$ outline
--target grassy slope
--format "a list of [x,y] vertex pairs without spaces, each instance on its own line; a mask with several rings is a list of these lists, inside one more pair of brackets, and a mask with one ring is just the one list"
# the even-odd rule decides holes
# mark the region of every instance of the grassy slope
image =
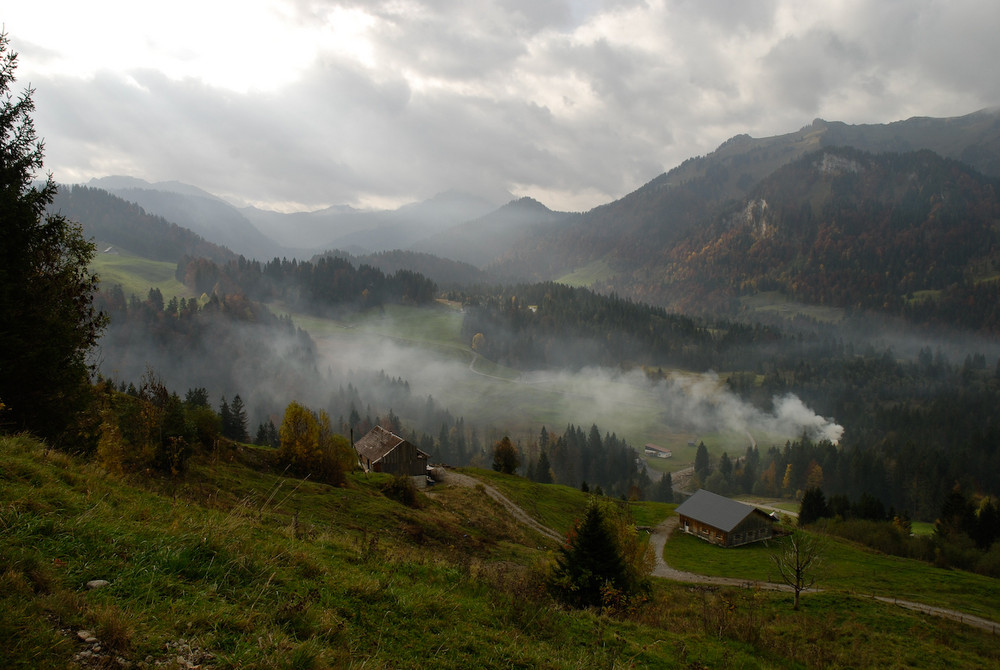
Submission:
[[577,268],[573,271],[558,278],[554,281],[573,287],[591,287],[595,282],[607,280],[613,277],[615,273],[608,264],[607,261],[602,259],[593,262],[585,266]]
[[101,280],[102,288],[108,288],[116,284],[121,284],[126,297],[133,294],[144,300],[152,287],[159,288],[166,301],[173,296],[189,298],[196,297],[193,292],[175,278],[176,264],[150,260],[119,249],[119,254],[97,253],[91,265],[91,269],[96,271]]
[[[827,590],[861,594],[894,597],[957,610],[1000,622],[1000,580],[957,570],[946,570],[918,561],[883,555],[851,543],[824,538],[822,565],[817,572],[817,587]],[[706,574],[767,581],[780,581],[770,555],[784,540],[780,539],[767,544],[759,543],[722,551],[696,537],[679,533],[672,536],[665,549],[665,559],[674,568]]]
[[[803,612],[791,613],[784,595],[739,591],[706,591],[659,581],[648,604],[626,617],[562,610],[540,591],[538,564],[552,554],[542,539],[513,524],[497,505],[476,489],[441,488],[418,509],[405,508],[378,493],[384,477],[351,476],[348,486],[336,489],[247,468],[238,461],[263,461],[262,452],[230,453],[196,463],[182,482],[151,480],[130,483],[22,437],[0,437],[0,636],[5,640],[4,667],[65,667],[85,645],[74,634],[80,629],[94,630],[106,655],[171,662],[166,645],[183,639],[195,649],[193,659],[207,667],[330,667],[400,668],[543,667],[989,667],[1000,661],[996,638],[947,621],[931,619],[870,601],[833,593],[808,596]],[[517,499],[534,498],[538,515],[564,528],[583,499],[577,491],[489,477]],[[645,519],[661,518],[667,507],[639,508]],[[111,581],[104,589],[86,590],[85,582],[99,577]]]

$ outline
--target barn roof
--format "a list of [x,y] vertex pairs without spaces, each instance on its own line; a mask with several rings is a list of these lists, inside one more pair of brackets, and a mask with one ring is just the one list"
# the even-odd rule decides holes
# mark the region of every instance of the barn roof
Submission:
[[[375,426],[363,437],[355,443],[355,449],[360,456],[374,464],[406,440],[379,426]],[[418,453],[428,456],[418,449]]]
[[706,524],[714,528],[727,532],[731,531],[745,519],[756,512],[765,516],[770,516],[752,506],[724,497],[701,488],[683,503],[676,508],[677,515],[683,515]]

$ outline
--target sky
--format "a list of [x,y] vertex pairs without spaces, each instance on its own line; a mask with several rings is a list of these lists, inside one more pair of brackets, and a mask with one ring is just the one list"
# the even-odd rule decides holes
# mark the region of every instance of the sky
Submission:
[[80,183],[109,174],[192,184],[234,202],[283,211],[313,210],[334,205],[389,209],[452,189],[483,195],[501,204],[510,196],[530,196],[559,211],[583,211],[623,196],[690,157],[707,154],[736,133],[764,137],[796,131],[816,118],[851,123],[884,123],[918,116],[955,117],[1000,104],[999,2],[992,0],[728,0],[553,0],[401,0],[345,2],[318,0],[49,0],[9,3],[0,17],[19,61],[14,91],[34,87],[36,129],[45,142],[45,168],[61,183]]

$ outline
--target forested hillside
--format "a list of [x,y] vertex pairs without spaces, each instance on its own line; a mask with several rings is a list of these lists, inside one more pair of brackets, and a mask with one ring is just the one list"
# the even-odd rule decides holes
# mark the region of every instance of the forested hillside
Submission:
[[487,358],[520,369],[545,368],[575,368],[598,365],[611,366],[673,365],[690,369],[706,369],[714,366],[737,367],[746,361],[736,361],[742,349],[776,341],[781,334],[768,328],[729,321],[708,321],[668,312],[663,309],[613,296],[604,296],[589,290],[549,282],[512,286],[466,295],[454,292],[449,295],[467,302],[462,336]]
[[59,187],[47,211],[61,214],[69,219],[80,223],[86,237],[91,238],[103,243],[122,247],[135,254],[154,260],[176,262],[184,255],[207,258],[220,263],[235,259],[237,255],[228,249],[209,242],[192,231],[162,217],[148,213],[138,205],[111,194],[103,189],[76,185]]
[[412,251],[395,250],[355,256],[342,251],[329,252],[313,258],[313,263],[324,257],[337,257],[345,259],[356,265],[365,265],[377,268],[387,275],[393,275],[400,271],[408,271],[417,273],[429,279],[442,289],[453,289],[472,284],[487,284],[496,282],[492,276],[472,265],[437,255]]
[[[608,264],[611,276],[594,284],[593,288],[650,303],[709,312],[734,314],[739,305],[730,296],[753,287],[727,285],[700,292],[695,300],[686,289],[698,283],[703,266],[694,258],[692,267],[686,267],[687,257],[673,251],[675,246],[702,251],[698,244],[713,244],[717,239],[705,231],[718,231],[717,223],[746,208],[751,192],[776,171],[823,147],[847,146],[870,152],[910,152],[927,148],[947,158],[963,161],[994,177],[1000,164],[1000,119],[995,111],[985,111],[954,119],[914,119],[886,125],[854,126],[818,120],[796,132],[768,138],[734,137],[705,157],[694,157],[619,200],[594,209],[564,226],[537,232],[508,251],[494,270],[539,279],[552,279],[599,260]],[[915,215],[910,202],[893,202],[905,192],[893,189],[880,195],[883,213],[897,220]],[[932,185],[934,179],[948,179],[948,170],[934,168],[919,177],[926,195],[948,184]],[[820,269],[807,264],[818,259],[807,256],[797,259],[804,271]],[[798,213],[801,201],[788,205],[792,213]],[[801,184],[801,177],[783,173],[784,177]],[[923,266],[908,269],[917,274],[927,270]],[[776,187],[774,197],[790,192]],[[770,206],[781,209],[780,202],[768,200]],[[817,201],[814,216],[822,216]],[[683,287],[674,285],[679,279],[686,280]]]
[[656,296],[685,310],[696,310],[701,303],[722,304],[738,296],[775,289],[802,302],[903,315],[934,323],[962,323],[976,329],[997,332],[999,327],[997,271],[1000,240],[995,226],[1000,217],[1000,182],[928,151],[909,154],[868,154],[851,149],[828,149],[805,156],[775,172],[714,223],[692,232],[677,244],[661,251],[665,273]]
[[411,270],[399,270],[389,275],[374,267],[362,264],[356,266],[341,256],[322,257],[311,263],[277,258],[265,263],[243,258],[221,265],[199,258],[185,258],[178,264],[177,279],[199,292],[230,294],[240,293],[256,301],[280,300],[308,312],[325,315],[380,306],[389,303],[426,304],[434,298],[437,288],[431,280]]

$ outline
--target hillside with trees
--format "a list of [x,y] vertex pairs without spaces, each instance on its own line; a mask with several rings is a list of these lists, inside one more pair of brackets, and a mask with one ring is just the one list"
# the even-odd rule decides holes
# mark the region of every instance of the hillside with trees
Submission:
[[321,257],[311,262],[275,258],[265,263],[241,258],[222,265],[203,258],[183,257],[178,264],[177,279],[198,293],[241,294],[252,300],[266,302],[277,300],[307,312],[327,316],[339,313],[380,307],[386,304],[427,304],[434,299],[438,288],[433,281],[415,272],[402,269],[388,275],[375,267],[363,264],[355,265],[346,259],[338,256]]
[[160,216],[150,214],[138,205],[111,194],[103,189],[77,185],[59,187],[47,210],[80,223],[85,235],[102,243],[117,246],[149,259],[175,263],[185,255],[210,259],[216,262],[225,262],[236,259],[236,254],[226,248],[210,242],[190,230]]
[[[552,279],[601,259],[614,275],[593,285],[594,289],[662,306],[694,307],[704,312],[734,314],[739,305],[728,297],[747,287],[728,285],[714,291],[702,291],[700,301],[680,300],[689,295],[674,284],[677,274],[697,285],[700,265],[686,266],[685,256],[667,257],[676,244],[696,247],[695,240],[717,239],[706,233],[746,208],[753,190],[778,170],[824,148],[849,147],[875,154],[913,152],[926,148],[955,161],[967,161],[972,170],[991,177],[998,177],[1000,134],[996,111],[984,111],[955,119],[913,119],[885,125],[851,126],[819,120],[793,133],[766,138],[737,135],[706,156],[692,158],[617,201],[596,208],[560,227],[537,232],[516,245],[493,267],[493,271],[540,279]],[[896,202],[891,206],[883,201],[883,207],[895,210],[894,217],[915,215],[908,203]],[[923,178],[947,178],[947,170],[935,169]],[[781,203],[768,201],[777,208]]]
[[1000,217],[1000,182],[928,151],[909,154],[869,154],[850,149],[827,149],[804,157],[776,171],[752,190],[747,198],[715,221],[662,252],[664,272],[658,298],[690,312],[702,304],[722,304],[742,295],[775,290],[801,302],[904,316],[929,324],[958,322],[975,330],[999,332],[996,271],[1000,240],[994,224]]

